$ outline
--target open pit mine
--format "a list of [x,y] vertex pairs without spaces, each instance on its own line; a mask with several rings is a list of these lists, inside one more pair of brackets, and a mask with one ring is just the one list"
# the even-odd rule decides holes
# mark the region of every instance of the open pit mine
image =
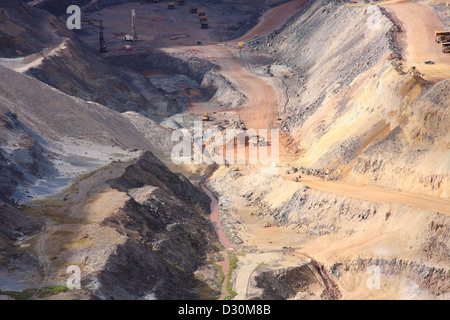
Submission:
[[[332,0],[152,0],[0,0],[0,300],[225,300],[266,300],[245,312],[269,311],[270,300],[450,300],[450,0],[409,1],[405,0],[368,1]],[[213,311],[184,305],[173,313]]]

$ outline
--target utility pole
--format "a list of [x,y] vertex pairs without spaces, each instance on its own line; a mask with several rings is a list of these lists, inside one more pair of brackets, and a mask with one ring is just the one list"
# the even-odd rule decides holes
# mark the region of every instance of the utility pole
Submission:
[[102,53],[103,53],[107,52],[107,48],[104,39],[104,32],[103,21],[101,20],[99,20],[99,23],[100,45],[99,51]]

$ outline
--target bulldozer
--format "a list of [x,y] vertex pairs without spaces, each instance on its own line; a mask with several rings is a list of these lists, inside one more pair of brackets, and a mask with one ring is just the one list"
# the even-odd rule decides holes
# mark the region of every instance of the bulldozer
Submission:
[[447,43],[442,43],[442,52],[445,53],[450,53],[450,42],[445,42]]
[[445,43],[450,42],[450,31],[436,31],[435,34],[435,41],[438,43]]
[[209,121],[210,119],[209,114],[208,116],[207,112],[205,112],[202,118],[202,121]]
[[168,2],[168,9],[175,9],[175,2]]

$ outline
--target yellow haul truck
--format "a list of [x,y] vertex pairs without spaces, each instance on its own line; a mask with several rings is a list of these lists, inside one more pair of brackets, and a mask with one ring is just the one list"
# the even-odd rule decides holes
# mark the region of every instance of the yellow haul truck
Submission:
[[204,10],[198,10],[198,15],[201,16],[206,16],[206,11]]
[[450,42],[450,31],[438,31],[436,32],[435,33],[435,41],[438,43],[443,43]]
[[445,53],[450,53],[450,42],[446,42],[448,43],[443,43],[442,46],[442,52]]
[[175,2],[168,2],[168,9],[175,9]]

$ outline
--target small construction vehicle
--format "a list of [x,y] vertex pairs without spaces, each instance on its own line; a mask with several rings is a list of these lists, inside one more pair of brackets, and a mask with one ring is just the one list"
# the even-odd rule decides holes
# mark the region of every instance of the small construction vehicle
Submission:
[[415,66],[412,66],[409,71],[410,75],[414,77],[415,76],[420,76],[422,75],[417,69]]
[[450,53],[450,42],[445,42],[447,43],[442,43],[442,52],[445,53]]
[[168,2],[168,9],[175,9],[175,2]]
[[435,33],[435,41],[438,43],[443,43],[450,42],[450,31],[438,31],[436,32]]
[[208,112],[205,112],[202,118],[202,121],[209,121],[210,119],[208,114],[206,113]]
[[198,7],[194,6],[190,6],[189,11],[190,9],[190,13],[197,13],[198,11]]

